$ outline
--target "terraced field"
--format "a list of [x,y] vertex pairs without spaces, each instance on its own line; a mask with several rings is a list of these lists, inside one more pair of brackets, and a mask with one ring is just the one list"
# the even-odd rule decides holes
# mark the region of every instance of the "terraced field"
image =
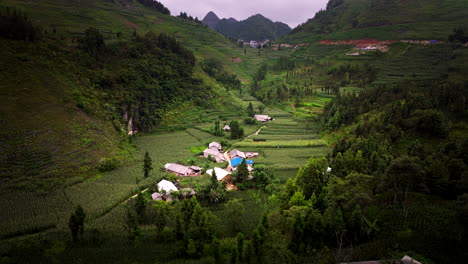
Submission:
[[327,154],[330,149],[320,138],[319,133],[319,127],[316,122],[308,121],[295,120],[290,113],[277,109],[267,109],[266,112],[272,116],[275,120],[265,124],[258,134],[237,143],[232,146],[243,151],[255,151],[260,153],[259,157],[255,159],[256,164],[264,164],[271,168],[277,177],[284,181],[285,180],[296,175],[298,169],[305,164],[310,158]]

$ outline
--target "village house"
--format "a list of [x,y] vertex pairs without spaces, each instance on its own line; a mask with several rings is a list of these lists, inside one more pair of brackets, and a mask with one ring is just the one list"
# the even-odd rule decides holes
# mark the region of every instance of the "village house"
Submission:
[[178,190],[178,188],[171,182],[167,180],[161,180],[157,185],[159,194],[160,193],[165,192],[166,194],[170,194],[172,192],[177,192]]
[[180,177],[195,176],[199,176],[201,173],[202,168],[195,166],[190,166],[190,167],[174,163],[166,163],[164,167],[167,171],[175,173],[176,175]]
[[152,196],[152,200],[163,200],[163,195],[160,193],[156,192],[151,195]]
[[257,48],[259,44],[258,41],[252,41],[254,40],[250,41],[250,47],[253,48]]
[[230,128],[231,129],[229,125],[225,125],[223,128],[224,131],[229,132],[230,132]]
[[212,176],[214,170],[216,175],[217,180],[220,181],[224,182],[232,180],[231,179],[231,172],[228,171],[218,167],[215,167],[214,169],[210,169],[205,172],[209,175]]
[[178,190],[176,186],[171,182],[166,180],[162,180],[157,184],[158,192],[156,192],[151,195],[153,200],[159,200],[172,201],[173,199],[171,195],[171,192],[177,192]]
[[212,149],[210,148],[217,148],[219,152],[220,151],[222,150],[222,145],[220,143],[214,142],[210,142],[208,148]]
[[265,122],[270,121],[273,119],[270,116],[266,115],[255,115],[254,117],[257,121],[261,122]]
[[[231,159],[230,163],[232,167],[236,167],[240,164],[241,164],[244,159],[239,157],[234,157],[236,158]],[[246,160],[246,164],[252,164],[255,163],[251,160]]]
[[233,159],[237,157],[242,158],[242,159],[246,158],[246,157],[245,153],[236,149],[232,150],[229,153],[230,158]]
[[226,160],[223,154],[224,153],[219,152],[219,149],[218,149],[214,147],[212,148],[208,148],[203,151],[203,154],[205,158],[207,158],[212,157],[217,163],[222,162],[223,162]]

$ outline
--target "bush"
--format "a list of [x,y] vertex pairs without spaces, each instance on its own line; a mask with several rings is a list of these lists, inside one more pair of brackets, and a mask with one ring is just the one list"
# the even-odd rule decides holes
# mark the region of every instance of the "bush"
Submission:
[[243,120],[244,124],[249,125],[253,125],[258,124],[258,123],[255,118],[248,117]]

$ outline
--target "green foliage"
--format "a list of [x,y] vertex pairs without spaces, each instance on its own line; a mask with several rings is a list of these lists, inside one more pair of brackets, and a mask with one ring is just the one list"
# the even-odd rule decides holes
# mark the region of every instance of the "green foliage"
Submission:
[[207,74],[215,79],[220,83],[221,83],[228,89],[241,89],[241,83],[236,74],[230,74],[224,70],[224,68],[223,63],[219,60],[215,58],[209,58],[204,61],[202,65],[203,69]]
[[220,122],[221,121],[217,120],[215,121],[215,125],[213,130],[213,134],[219,137],[224,135],[223,130],[220,126]]
[[16,8],[11,6],[4,6],[3,3],[0,3],[0,38],[4,38],[8,39],[28,41],[34,41],[40,38],[41,32],[41,28],[35,28],[28,17],[22,12]]
[[255,114],[255,112],[253,106],[251,102],[249,102],[249,104],[246,111],[247,111],[247,113],[249,117],[253,117]]
[[143,165],[144,177],[147,178],[150,173],[153,169],[152,165],[152,161],[149,155],[148,151],[145,152],[145,153]]
[[325,193],[324,188],[327,184],[329,176],[326,172],[327,167],[327,162],[325,158],[321,158],[317,159],[311,158],[305,167],[299,169],[298,173],[296,177],[296,184],[302,191],[305,198],[307,200],[311,198],[314,193],[317,198],[319,208],[323,208],[323,201]]
[[[453,29],[453,25],[465,25],[465,23],[461,18],[467,15],[466,10],[459,10],[464,2],[457,0],[443,2],[432,0],[426,1],[423,6],[415,2],[404,2],[380,0],[350,1],[337,0],[328,2],[326,10],[322,10],[316,13],[314,17],[310,19],[305,23],[295,28],[292,33],[286,38],[295,42],[302,41],[306,38],[311,39],[317,39],[317,36],[329,39],[352,39],[367,38],[390,39],[445,39],[448,33]],[[432,21],[428,25],[427,21]]]
[[281,56],[276,62],[272,69],[276,71],[289,71],[294,69],[295,67],[295,62],[291,59],[287,57]]
[[103,36],[99,31],[98,29],[91,27],[85,31],[85,35],[83,39],[81,41],[81,45],[82,49],[92,56],[97,56],[102,54],[105,48],[105,45]]
[[255,166],[255,168],[253,172],[252,173],[252,177],[253,177],[251,181],[253,186],[254,184],[255,188],[257,188],[261,190],[266,190],[266,188],[269,184],[273,182],[274,178],[271,172],[265,168],[260,166]]
[[426,187],[423,180],[423,176],[424,172],[417,159],[408,157],[409,156],[403,156],[392,161],[385,173],[384,183],[386,188],[391,188],[396,193],[405,193],[409,191],[425,191]]
[[243,159],[241,163],[237,167],[237,169],[233,175],[233,178],[234,182],[239,183],[243,183],[247,181],[249,176],[249,173],[245,159]]
[[138,217],[138,222],[142,224],[144,217],[145,219],[147,201],[144,198],[142,192],[139,192],[136,198],[135,205],[134,204],[135,209],[134,209],[136,214]]
[[449,35],[448,39],[449,39],[450,42],[457,42],[464,43],[468,42],[468,35],[466,32],[465,34],[465,29],[461,28],[456,28],[454,29],[453,30],[453,34]]
[[245,207],[243,203],[242,203],[240,199],[232,199],[225,203],[224,205],[229,222],[228,224],[231,229],[232,229],[233,233],[237,233],[241,231],[241,228],[244,217],[245,211]]
[[143,5],[158,11],[159,12],[163,14],[170,15],[170,10],[164,6],[161,2],[154,0],[139,0],[137,1]]
[[230,127],[230,138],[233,139],[238,139],[244,137],[244,129],[241,127],[240,126],[238,121],[234,120],[232,121],[231,121],[229,125]]
[[178,221],[176,229],[177,229],[176,233],[179,239],[186,242],[185,250],[189,257],[200,257],[204,244],[212,240],[214,233],[214,219],[210,212],[202,207],[198,202],[196,198],[192,196],[192,198],[183,200],[179,206],[179,210],[180,222]]
[[158,233],[161,233],[166,225],[168,221],[169,217],[169,207],[166,203],[166,202],[161,201],[154,204],[153,205],[153,209],[155,212],[154,220],[154,225],[156,226]]
[[262,64],[258,69],[254,77],[254,80],[258,82],[258,81],[262,81],[266,78],[267,70],[267,66],[266,64]]
[[139,218],[137,214],[132,208],[128,207],[127,208],[127,218],[126,222],[124,226],[128,233],[128,239],[134,243],[138,243],[141,237],[141,229],[139,225]]
[[245,239],[243,233],[239,232],[237,235],[236,239],[237,241],[237,255],[240,261],[241,259],[242,261],[244,254],[244,245]]

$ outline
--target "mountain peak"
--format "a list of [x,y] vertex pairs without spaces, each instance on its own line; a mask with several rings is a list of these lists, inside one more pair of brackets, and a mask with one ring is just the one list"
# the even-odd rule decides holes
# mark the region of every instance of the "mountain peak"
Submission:
[[232,17],[228,18],[227,21],[231,23],[235,23],[239,22],[239,21]]
[[259,13],[256,14],[250,17],[255,17],[266,18],[266,17]]
[[238,22],[232,18],[228,19],[222,19],[217,25],[215,29],[224,35],[234,39],[255,40],[276,39],[285,35],[289,33],[292,29],[287,25],[280,22],[274,22],[270,19],[260,14],[256,14],[251,16],[245,20]]
[[206,16],[203,18],[202,23],[208,26],[209,27],[214,29],[221,19],[212,11],[209,11]]

